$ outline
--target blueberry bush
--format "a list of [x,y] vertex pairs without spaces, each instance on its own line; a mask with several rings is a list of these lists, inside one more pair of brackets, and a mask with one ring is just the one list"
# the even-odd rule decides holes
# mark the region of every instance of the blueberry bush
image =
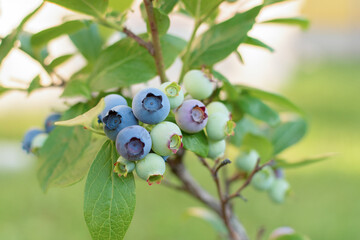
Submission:
[[[243,61],[238,48],[242,43],[273,52],[273,48],[248,34],[255,24],[289,24],[307,28],[308,21],[301,17],[271,19],[264,22],[257,22],[257,16],[267,7],[274,4],[286,4],[286,0],[268,0],[246,11],[235,13],[222,23],[218,21],[219,6],[225,4],[230,5],[237,0],[144,0],[139,6],[131,0],[47,0],[23,19],[17,28],[0,41],[0,64],[12,48],[18,48],[39,63],[52,80],[50,85],[43,85],[40,75],[35,77],[27,89],[14,89],[0,86],[0,95],[9,91],[26,91],[30,93],[40,88],[55,87],[63,89],[61,97],[65,101],[72,98],[72,103],[66,111],[53,114],[46,119],[44,127],[30,130],[26,133],[23,142],[23,149],[39,158],[38,178],[43,191],[53,187],[66,187],[86,178],[84,198],[84,215],[87,226],[93,239],[123,239],[133,217],[136,199],[135,176],[143,180],[143,184],[160,184],[190,195],[201,202],[207,208],[192,208],[189,214],[203,219],[213,225],[221,239],[248,240],[246,231],[233,210],[236,203],[247,200],[242,191],[250,186],[269,196],[276,203],[283,203],[291,187],[284,177],[284,171],[288,168],[298,167],[321,161],[324,157],[311,158],[295,162],[284,159],[278,154],[300,141],[306,133],[307,125],[304,113],[289,100],[280,95],[244,85],[231,84],[215,65],[234,53]],[[56,26],[34,33],[24,32],[23,27],[44,5],[52,3],[81,14]],[[217,190],[217,195],[213,196],[197,183],[196,179],[187,169],[187,159],[190,155],[195,156],[207,170]],[[194,19],[193,31],[188,41],[168,33],[171,14],[181,14]],[[54,39],[66,34],[79,52],[54,58],[48,50],[49,43]],[[87,63],[69,78],[62,77],[57,71],[57,67],[71,59],[76,54],[81,54]],[[139,7],[148,32],[136,35],[126,21],[128,12]],[[269,239],[309,239],[290,228],[282,227],[272,233]],[[165,72],[178,57],[183,63],[178,79],[169,79]],[[239,156],[234,159],[228,159],[229,146]],[[108,39],[115,34],[119,40],[110,45]],[[151,87],[145,83],[155,78],[160,81],[156,84],[152,81]],[[142,87],[136,93],[133,88],[134,83]],[[201,26],[206,26],[206,31],[198,31]],[[259,231],[258,239],[265,239]]]

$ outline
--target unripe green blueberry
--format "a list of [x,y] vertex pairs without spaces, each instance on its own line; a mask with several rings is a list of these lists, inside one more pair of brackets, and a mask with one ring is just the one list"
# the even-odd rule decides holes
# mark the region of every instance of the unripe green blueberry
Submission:
[[171,122],[165,121],[158,124],[154,127],[152,129],[150,133],[151,138],[152,142],[152,150],[159,155],[163,156],[167,156],[176,153],[182,146],[182,134],[180,128],[175,124]]
[[209,139],[213,141],[218,141],[222,140],[227,136],[233,135],[234,134],[234,130],[236,125],[235,122],[230,119],[228,115],[225,115],[221,113],[214,113],[208,117],[208,121],[206,127],[206,131]]
[[226,106],[223,103],[219,102],[211,102],[211,103],[207,105],[208,114],[209,116],[215,113],[221,113],[225,115],[230,116],[230,113]]
[[162,84],[159,89],[163,92],[165,93],[169,100],[171,109],[174,109],[180,106],[184,100],[184,94],[182,89],[181,86],[174,82],[166,82]]
[[269,196],[273,202],[280,204],[284,202],[285,200],[285,198],[288,193],[290,189],[290,185],[289,184],[286,180],[282,178],[277,178],[279,179],[275,179],[270,188],[268,192],[269,194]]
[[142,179],[147,181],[149,185],[151,185],[155,182],[159,185],[163,177],[163,175],[165,171],[165,163],[164,159],[160,156],[156,154],[152,153],[149,153],[146,157],[140,160],[136,163],[136,167],[135,167],[137,175]]
[[226,146],[226,141],[224,140],[216,141],[208,140],[209,149],[208,156],[208,157],[212,159],[216,159],[223,156],[225,152]]
[[251,183],[254,188],[261,191],[266,190],[268,190],[272,185],[275,179],[275,175],[274,172],[270,166],[267,166],[265,167],[254,175],[252,180]]
[[184,86],[187,92],[195,99],[202,100],[208,98],[212,93],[214,88],[213,84],[210,80],[202,71],[198,70],[191,70],[185,74],[184,79]]
[[31,151],[35,153],[36,152],[43,146],[48,137],[48,134],[46,133],[40,133],[42,134],[38,134],[33,140],[31,146]]
[[121,156],[120,156],[117,161],[114,165],[115,165],[114,170],[114,172],[118,174],[119,177],[123,175],[125,178],[127,175],[127,174],[132,172],[135,168],[135,163],[126,159]]
[[252,172],[255,168],[258,160],[259,158],[259,154],[254,150],[249,151],[251,152],[244,152],[236,158],[236,165],[239,169],[244,171],[248,173]]

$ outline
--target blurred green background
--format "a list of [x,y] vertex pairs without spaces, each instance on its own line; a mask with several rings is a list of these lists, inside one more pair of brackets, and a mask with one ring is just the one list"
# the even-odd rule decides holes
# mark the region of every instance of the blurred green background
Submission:
[[[359,188],[360,178],[359,171],[360,145],[360,112],[358,108],[360,97],[357,93],[360,88],[360,58],[359,60],[313,61],[300,64],[294,77],[283,90],[284,94],[299,105],[307,112],[311,124],[309,132],[304,141],[283,154],[288,159],[297,159],[325,152],[339,152],[337,156],[325,162],[299,169],[289,170],[285,173],[292,186],[293,192],[284,205],[276,205],[270,202],[266,194],[257,192],[250,188],[245,191],[248,202],[238,200],[236,204],[237,213],[253,238],[260,227],[265,227],[267,234],[273,229],[280,226],[291,226],[300,232],[308,234],[312,239],[336,240],[341,239],[360,239],[359,227],[360,205],[357,200],[360,196]],[[82,214],[84,181],[67,189],[51,189],[45,195],[41,191],[36,178],[36,164],[29,165],[23,171],[1,172],[0,177],[0,239],[22,239],[27,240],[54,239],[90,239]],[[213,229],[206,223],[199,219],[188,217],[184,214],[187,208],[201,205],[189,197],[160,185],[151,186],[139,181],[137,185],[137,205],[133,221],[125,239],[216,239]],[[0,116],[0,131],[5,138],[20,141],[23,133],[28,127],[41,124],[46,113],[35,113],[24,118],[18,111],[5,116]],[[210,191],[214,192],[209,175],[200,165],[197,160],[190,156],[186,163],[191,170]]]

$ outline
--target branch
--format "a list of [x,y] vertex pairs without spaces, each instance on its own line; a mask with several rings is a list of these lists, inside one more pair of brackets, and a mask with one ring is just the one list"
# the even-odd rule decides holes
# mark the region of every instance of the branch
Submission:
[[153,9],[152,0],[143,0],[146,10],[150,27],[152,39],[152,43],[154,50],[154,57],[157,69],[158,74],[162,83],[166,82],[167,80],[165,73],[165,69],[163,59],[162,52],[158,30],[154,13]]
[[144,40],[140,37],[127,28],[125,26],[122,30],[127,36],[133,39],[141,46],[148,50],[149,53],[153,56],[154,56],[154,48],[151,42],[148,42]]
[[241,194],[242,190],[246,188],[250,183],[255,174],[261,170],[266,166],[270,165],[274,163],[274,160],[271,160],[264,164],[260,166],[260,157],[257,161],[256,166],[252,172],[251,173],[246,180],[235,193],[231,194],[226,200],[227,202],[233,198],[238,197],[242,197]]

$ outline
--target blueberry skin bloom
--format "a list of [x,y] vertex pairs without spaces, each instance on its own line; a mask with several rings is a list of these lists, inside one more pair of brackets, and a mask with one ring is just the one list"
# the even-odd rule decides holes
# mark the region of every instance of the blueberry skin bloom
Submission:
[[150,186],[155,182],[158,184],[160,184],[166,169],[165,161],[164,161],[162,157],[156,154],[152,153],[150,153],[143,159],[142,159],[136,163],[136,165],[135,169],[138,176],[142,179],[146,181],[147,181]]
[[134,114],[141,122],[149,124],[156,124],[164,120],[168,115],[170,111],[170,104],[169,100],[165,94],[161,90],[154,88],[147,88],[142,90],[135,95],[133,99],[132,106]]
[[195,133],[200,131],[206,126],[208,119],[208,113],[206,108],[204,104],[201,102],[197,100],[191,99],[192,100],[188,100],[184,101],[182,105],[178,107],[175,113],[175,117],[177,125],[184,131],[188,133]]
[[265,167],[254,175],[252,180],[251,183],[254,188],[261,191],[268,190],[272,185],[275,179],[275,175],[271,167],[269,166],[267,166]]
[[28,153],[30,153],[32,148],[32,142],[34,138],[38,135],[42,133],[44,133],[44,131],[39,129],[34,128],[32,129],[31,129],[26,132],[22,142],[22,149],[26,151]]
[[214,88],[213,84],[210,80],[202,71],[198,70],[191,70],[185,74],[184,79],[184,85],[185,89],[193,98],[201,100],[208,98],[213,92]]
[[124,158],[130,161],[135,161],[139,160],[143,158],[150,152],[152,144],[151,138],[149,132],[144,128],[135,124],[134,126],[130,126],[125,128],[121,130],[117,136],[116,141],[116,147],[119,154]]
[[50,133],[55,127],[54,123],[59,120],[60,120],[61,116],[59,113],[54,113],[50,115],[46,118],[45,123],[45,129],[46,133]]
[[118,133],[123,129],[126,127],[139,124],[133,113],[131,108],[127,106],[121,105],[115,107],[111,109],[103,119],[104,127],[104,131],[107,136],[112,140],[115,141]]
[[128,106],[126,99],[120,95],[116,94],[111,94],[104,97],[105,106],[103,110],[99,115],[98,118],[98,122],[101,123],[104,117],[105,117],[109,110],[111,110],[113,107],[121,105]]
[[184,100],[184,93],[181,87],[177,83],[173,82],[166,82],[162,84],[159,89],[163,92],[165,93],[169,100],[171,109],[175,109],[181,105]]
[[289,184],[285,179],[281,178],[274,180],[274,181],[271,187],[268,192],[269,194],[269,196],[273,202],[280,204],[284,202],[285,200],[285,198],[290,189],[290,185]]

